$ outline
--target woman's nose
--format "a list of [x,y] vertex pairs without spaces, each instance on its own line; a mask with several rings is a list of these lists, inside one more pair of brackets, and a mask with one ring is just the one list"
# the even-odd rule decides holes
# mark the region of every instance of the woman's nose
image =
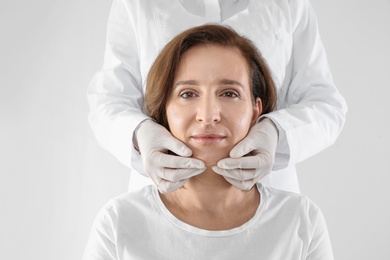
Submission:
[[210,124],[219,122],[221,119],[220,112],[220,108],[217,102],[213,100],[207,99],[200,103],[197,110],[197,114],[196,118],[197,122],[206,124]]

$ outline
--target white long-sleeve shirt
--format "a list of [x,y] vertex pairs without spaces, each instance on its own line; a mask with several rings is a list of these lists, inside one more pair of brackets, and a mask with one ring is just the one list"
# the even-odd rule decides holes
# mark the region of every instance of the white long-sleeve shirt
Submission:
[[263,184],[280,189],[299,192],[299,188],[295,168],[295,164],[315,154],[333,144],[343,127],[347,108],[344,100],[334,85],[323,45],[318,32],[317,21],[309,0],[239,0],[235,1],[207,0],[200,1],[182,0],[114,0],[109,18],[104,66],[94,77],[89,87],[88,96],[90,107],[90,123],[100,145],[109,151],[121,162],[144,175],[141,157],[133,148],[132,140],[133,132],[142,120],[148,118],[144,112],[143,97],[146,85],[146,79],[150,66],[164,45],[177,34],[189,28],[208,23],[218,23],[232,27],[240,34],[245,36],[254,42],[266,60],[273,74],[277,89],[278,98],[276,111],[266,115],[278,126],[279,138],[273,171],[262,180]]
[[84,254],[83,260],[98,260],[157,259],[161,260],[166,259],[172,260],[177,259],[219,260],[240,259],[250,260],[255,259],[278,260],[333,260],[332,249],[324,217],[318,207],[303,195],[268,188],[258,183],[257,187],[260,193],[260,203],[255,214],[249,221],[238,227],[229,230],[211,231],[194,227],[176,218],[165,206],[160,197],[156,187],[152,185],[134,193],[127,193],[109,201],[95,219]]

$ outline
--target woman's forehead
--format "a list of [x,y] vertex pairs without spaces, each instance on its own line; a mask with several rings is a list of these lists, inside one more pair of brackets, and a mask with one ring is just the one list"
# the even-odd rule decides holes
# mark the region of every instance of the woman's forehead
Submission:
[[231,48],[217,45],[200,45],[189,49],[183,56],[176,69],[172,87],[174,89],[180,85],[195,86],[204,84],[213,85],[235,85],[241,88],[251,88],[251,74],[249,68],[245,59],[238,49]]

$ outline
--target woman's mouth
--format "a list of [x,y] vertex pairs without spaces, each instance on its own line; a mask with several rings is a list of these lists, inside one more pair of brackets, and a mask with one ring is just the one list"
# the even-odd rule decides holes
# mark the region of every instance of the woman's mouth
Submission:
[[211,145],[222,142],[223,141],[226,139],[226,136],[217,134],[198,134],[190,136],[192,137],[190,138],[197,143],[205,145]]

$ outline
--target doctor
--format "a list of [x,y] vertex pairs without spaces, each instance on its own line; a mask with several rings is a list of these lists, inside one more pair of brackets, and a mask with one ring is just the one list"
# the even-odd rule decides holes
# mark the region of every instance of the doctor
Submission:
[[239,189],[248,190],[258,181],[268,186],[284,190],[300,192],[295,168],[295,164],[321,151],[334,143],[344,124],[347,109],[345,101],[334,85],[323,45],[319,35],[315,14],[308,0],[195,0],[114,0],[108,22],[106,49],[103,67],[93,78],[88,91],[88,98],[90,106],[90,123],[97,139],[101,146],[112,153],[117,159],[135,171],[152,178],[161,193],[173,192],[183,185],[191,177],[204,172],[205,166],[203,162],[191,157],[192,151],[144,113],[144,94],[146,83],[146,77],[152,63],[164,45],[176,35],[189,28],[208,23],[218,23],[232,27],[241,35],[246,35],[259,48],[271,69],[276,86],[278,99],[276,110],[259,118],[246,137],[231,150],[230,157],[220,160],[213,170]]

